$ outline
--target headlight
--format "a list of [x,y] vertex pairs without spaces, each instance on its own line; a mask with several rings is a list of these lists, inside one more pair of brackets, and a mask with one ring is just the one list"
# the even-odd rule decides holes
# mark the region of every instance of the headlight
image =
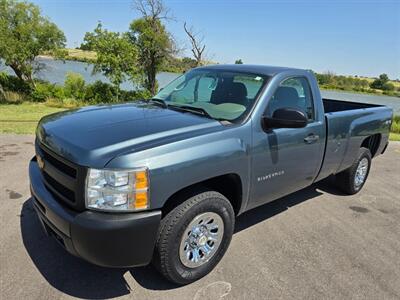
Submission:
[[130,170],[107,170],[89,169],[86,182],[86,207],[90,209],[109,211],[134,211],[146,209],[148,208],[148,190],[149,186],[148,171],[145,167],[140,169]]

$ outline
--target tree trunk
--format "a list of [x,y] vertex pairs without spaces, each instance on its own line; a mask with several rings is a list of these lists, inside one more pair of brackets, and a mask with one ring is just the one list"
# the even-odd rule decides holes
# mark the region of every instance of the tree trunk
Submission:
[[34,88],[36,87],[36,85],[33,79],[32,74],[32,73],[25,74],[21,69],[18,64],[10,64],[9,66],[11,67],[18,78],[22,81],[27,82]]
[[21,81],[25,81],[23,77],[23,73],[22,72],[17,64],[13,64],[9,65],[13,70],[16,75]]
[[156,72],[155,67],[151,66],[152,67],[149,67],[147,74],[147,88],[148,90],[151,94],[153,96],[157,93],[156,86],[157,86],[156,81]]

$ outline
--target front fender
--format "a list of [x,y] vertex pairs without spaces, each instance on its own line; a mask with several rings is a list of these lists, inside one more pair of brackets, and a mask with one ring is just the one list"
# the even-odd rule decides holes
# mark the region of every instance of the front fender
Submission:
[[123,168],[148,167],[150,176],[150,205],[151,209],[156,209],[161,208],[172,195],[186,187],[206,180],[214,177],[226,174],[236,174],[240,177],[242,184],[243,197],[242,206],[247,202],[250,173],[249,147],[251,135],[250,126],[243,125],[230,128],[225,130],[170,143],[141,151],[117,157],[109,162],[106,167],[109,168]]

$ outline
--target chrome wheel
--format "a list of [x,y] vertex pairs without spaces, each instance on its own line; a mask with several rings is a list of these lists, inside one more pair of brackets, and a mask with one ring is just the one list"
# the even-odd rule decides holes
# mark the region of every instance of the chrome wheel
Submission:
[[195,268],[200,266],[209,261],[217,251],[221,243],[224,232],[224,224],[222,218],[217,214],[213,212],[207,212],[199,215],[194,218],[187,227],[181,239],[179,251],[180,259],[183,265],[190,268]]
[[368,159],[364,157],[358,164],[355,176],[354,183],[356,188],[359,188],[364,182],[365,181],[368,170],[369,163]]

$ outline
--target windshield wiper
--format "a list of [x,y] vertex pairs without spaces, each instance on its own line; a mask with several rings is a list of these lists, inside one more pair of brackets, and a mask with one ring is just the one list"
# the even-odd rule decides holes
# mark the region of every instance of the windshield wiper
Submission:
[[185,105],[175,105],[169,104],[167,108],[179,110],[205,116],[206,117],[212,119],[214,119],[206,110],[202,108],[189,106]]
[[164,100],[157,98],[153,98],[149,100],[155,103],[155,104],[160,105],[164,108],[166,108],[179,111],[193,113],[198,115],[205,116],[205,117],[219,121],[226,121],[231,122],[226,119],[220,118],[215,118],[210,115],[205,109],[197,107],[195,107],[187,105],[177,105],[169,104]]
[[156,104],[160,104],[162,107],[167,108],[168,108],[168,103],[167,105],[166,101],[163,100],[158,98],[153,98],[149,100],[153,102]]

